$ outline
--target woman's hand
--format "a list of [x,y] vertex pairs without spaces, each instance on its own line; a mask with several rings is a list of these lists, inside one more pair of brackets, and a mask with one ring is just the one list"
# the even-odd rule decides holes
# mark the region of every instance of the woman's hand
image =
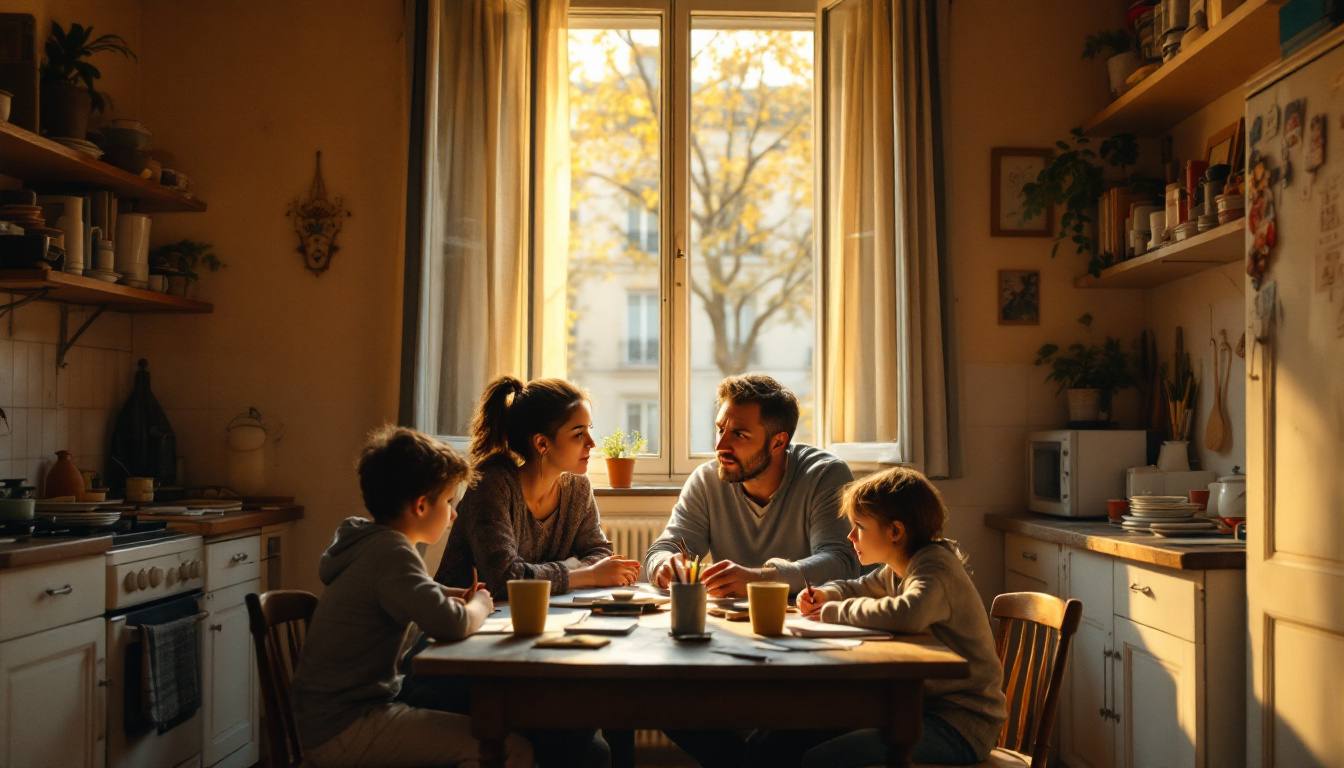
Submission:
[[832,599],[826,592],[814,589],[803,589],[798,593],[796,604],[802,614],[813,618],[820,618],[820,610],[822,605]]
[[624,558],[619,555],[612,555],[590,565],[570,572],[570,586],[576,588],[610,586],[627,586],[635,582],[641,569],[640,562]]

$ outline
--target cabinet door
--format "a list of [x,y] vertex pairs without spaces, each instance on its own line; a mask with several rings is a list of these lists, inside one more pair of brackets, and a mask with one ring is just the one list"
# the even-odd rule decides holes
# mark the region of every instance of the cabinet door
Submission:
[[1194,643],[1120,617],[1115,617],[1116,653],[1114,659],[1114,673],[1118,720],[1117,729],[1116,762],[1124,768],[1203,768],[1203,761],[1198,759],[1196,745],[1203,743],[1204,733],[1200,715],[1198,653]]
[[1114,563],[1111,557],[1066,546],[1062,552],[1061,579],[1066,597],[1079,600],[1083,604],[1082,620],[1073,641],[1061,704],[1061,758],[1071,768],[1111,768],[1114,763],[1115,726],[1112,713],[1115,707],[1112,685],[1111,657],[1113,648],[1112,584]]
[[100,617],[0,643],[0,768],[100,768],[105,765],[106,689],[102,684],[106,666],[106,633],[104,620]]
[[203,640],[202,764],[208,768],[241,749],[247,749],[252,763],[258,759],[258,700],[257,673],[244,596],[259,589],[259,579],[205,594],[204,606],[209,613]]

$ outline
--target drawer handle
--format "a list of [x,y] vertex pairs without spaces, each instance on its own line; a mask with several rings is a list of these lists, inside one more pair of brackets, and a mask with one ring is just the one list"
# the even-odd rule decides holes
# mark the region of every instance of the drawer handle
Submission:
[[1129,586],[1129,590],[1143,594],[1149,597],[1153,597],[1153,592],[1150,587],[1140,585],[1136,583],[1134,583]]
[[54,589],[50,588],[46,589],[45,591],[48,596],[67,595],[73,593],[73,586],[67,584],[62,587]]
[[246,553],[237,553],[232,558],[232,562],[237,563],[245,562],[250,556]]
[[1023,551],[1022,553],[1022,557],[1027,560],[1032,561],[1037,561],[1037,554],[1033,552]]
[[212,624],[208,627],[210,631],[222,631],[222,624]]

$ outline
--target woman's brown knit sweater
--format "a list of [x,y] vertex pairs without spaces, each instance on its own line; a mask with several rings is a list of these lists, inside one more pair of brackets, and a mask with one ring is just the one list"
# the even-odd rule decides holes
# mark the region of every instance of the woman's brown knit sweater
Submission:
[[467,492],[458,506],[458,517],[451,530],[446,549],[435,579],[446,586],[470,587],[472,567],[478,568],[478,576],[496,600],[506,600],[508,579],[550,579],[554,595],[569,591],[569,569],[563,561],[572,557],[587,566],[614,553],[600,527],[600,517],[587,475],[561,475],[558,508],[544,521],[538,521],[528,509],[514,463],[508,455],[496,454],[479,464],[480,481]]

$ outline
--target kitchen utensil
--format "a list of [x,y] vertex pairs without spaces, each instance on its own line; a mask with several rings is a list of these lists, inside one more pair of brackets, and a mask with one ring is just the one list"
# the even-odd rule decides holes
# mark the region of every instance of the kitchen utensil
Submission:
[[1211,490],[1214,490],[1213,486],[1217,486],[1216,492],[1217,496],[1216,508],[1218,517],[1241,517],[1245,516],[1246,496],[1246,475],[1228,475],[1220,478],[1218,483],[1211,484]]
[[[1223,449],[1226,429],[1223,414],[1224,387],[1230,384],[1231,346],[1227,340],[1226,331],[1222,331],[1222,342],[1220,343],[1211,337],[1210,341],[1214,348],[1213,367],[1215,388],[1213,405],[1209,416],[1204,439],[1205,449],[1217,452]],[[1225,365],[1221,364],[1221,358],[1225,358]]]

